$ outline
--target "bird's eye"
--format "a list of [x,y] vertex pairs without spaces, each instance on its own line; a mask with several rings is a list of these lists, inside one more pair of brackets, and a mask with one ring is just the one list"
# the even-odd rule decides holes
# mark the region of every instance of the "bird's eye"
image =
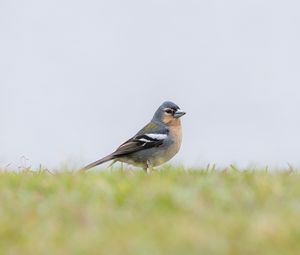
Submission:
[[169,114],[173,114],[173,111],[171,109],[168,109],[164,111]]

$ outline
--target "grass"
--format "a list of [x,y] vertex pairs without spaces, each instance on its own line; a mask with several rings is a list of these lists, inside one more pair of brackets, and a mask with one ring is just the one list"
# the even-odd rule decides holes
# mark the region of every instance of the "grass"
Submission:
[[276,254],[280,255],[291,254],[300,254],[300,174],[295,172],[238,171],[233,169],[225,172],[211,171],[186,171],[170,167],[154,173],[149,176],[142,172],[89,172],[84,174],[67,172],[58,173],[53,175],[47,172],[0,173],[0,254],[106,254],[139,255],[174,254],[204,255],[225,254]]

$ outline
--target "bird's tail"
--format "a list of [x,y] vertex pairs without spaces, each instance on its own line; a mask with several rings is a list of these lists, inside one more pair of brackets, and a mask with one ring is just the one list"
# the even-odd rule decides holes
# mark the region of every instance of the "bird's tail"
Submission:
[[87,171],[87,170],[96,166],[104,163],[113,159],[114,159],[114,156],[111,154],[107,156],[88,165],[81,169],[80,171],[82,172]]

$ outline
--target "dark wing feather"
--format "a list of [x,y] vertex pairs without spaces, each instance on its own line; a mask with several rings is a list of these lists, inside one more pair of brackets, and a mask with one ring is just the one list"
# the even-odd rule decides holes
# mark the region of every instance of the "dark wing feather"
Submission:
[[112,155],[115,157],[125,156],[132,153],[145,149],[154,148],[152,147],[157,147],[163,144],[163,140],[155,140],[147,142],[144,142],[140,140],[138,140],[142,138],[142,136],[138,136],[129,140],[120,146]]
[[[151,133],[166,134],[170,131],[164,127],[160,127],[158,124],[151,122],[138,132],[135,136],[128,140],[119,147],[116,151],[112,153],[112,156],[115,157],[125,156],[132,153],[145,149],[153,148],[154,147],[158,147],[163,144],[163,140],[153,139],[150,138],[146,136],[147,133]],[[141,141],[142,138],[148,140],[147,142]],[[154,129],[157,132],[153,132]]]
[[169,130],[167,128],[160,126],[153,122],[151,122],[138,132],[135,136],[124,143],[114,152],[111,154],[99,160],[88,165],[81,170],[81,171],[85,171],[93,167],[111,160],[115,159],[119,157],[125,156],[138,151],[155,147],[158,147],[163,144],[163,140],[159,139],[152,138],[148,136],[147,137],[147,133],[158,134],[168,134]]

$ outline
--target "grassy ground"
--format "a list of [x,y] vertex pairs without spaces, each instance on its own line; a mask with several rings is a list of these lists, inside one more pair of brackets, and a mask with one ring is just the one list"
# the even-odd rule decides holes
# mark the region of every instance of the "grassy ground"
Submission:
[[225,254],[276,254],[280,255],[291,254],[300,254],[300,174],[283,172],[269,173],[262,171],[247,171],[241,172],[233,170],[224,172],[210,171],[186,171],[168,168],[148,176],[142,172],[115,172],[61,173],[53,175],[46,172],[0,173],[0,254],[108,254],[137,255],[150,254],[190,254],[204,255]]

